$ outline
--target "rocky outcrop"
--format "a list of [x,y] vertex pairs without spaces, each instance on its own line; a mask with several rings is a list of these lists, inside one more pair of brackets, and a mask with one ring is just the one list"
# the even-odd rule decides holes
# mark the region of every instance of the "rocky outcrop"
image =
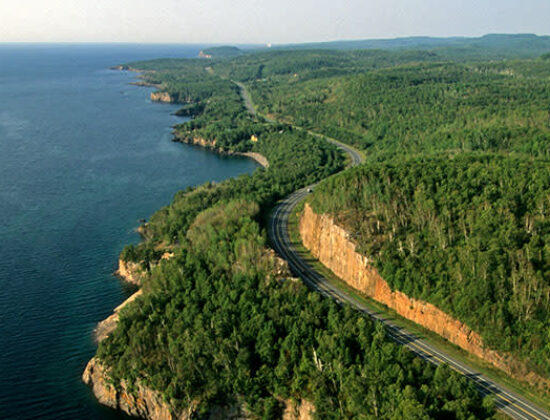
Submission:
[[114,331],[119,320],[120,310],[143,294],[141,289],[132,295],[121,304],[114,309],[113,314],[104,320],[98,323],[94,332],[96,342],[100,342],[106,338]]
[[306,400],[303,400],[294,404],[292,401],[284,401],[285,408],[282,416],[282,420],[314,420],[315,406],[310,402]]
[[178,133],[174,133],[174,141],[198,146],[206,148],[220,154],[231,156],[245,156],[253,159],[263,167],[266,168],[270,165],[266,157],[256,152],[235,152],[218,147],[216,139],[212,140],[205,139],[201,137],[196,137],[184,135],[179,135]]
[[182,135],[178,135],[178,133],[173,133],[175,134],[174,141],[175,141],[198,146],[206,148],[220,153],[224,153],[224,150],[218,147],[217,146],[217,140],[209,140],[201,137],[193,136]]
[[299,223],[299,230],[304,246],[310,250],[314,257],[335,273],[340,278],[348,284],[371,298],[385,305],[394,310],[400,315],[436,333],[465,350],[488,362],[512,376],[530,383],[541,388],[550,388],[550,380],[543,378],[528,370],[525,365],[506,354],[500,354],[493,350],[486,348],[480,335],[472,330],[466,325],[455,319],[432,304],[412,298],[399,291],[392,291],[387,283],[370,263],[368,258],[356,252],[356,246],[351,240],[348,233],[334,222],[330,215],[315,213],[307,202]]
[[289,267],[288,262],[280,257],[273,249],[269,248],[265,250],[264,257],[268,259],[271,263],[271,271],[276,279],[281,281],[288,279],[293,279],[292,274]]
[[130,415],[153,420],[185,420],[190,419],[196,405],[192,403],[191,406],[179,412],[173,411],[173,405],[166,402],[160,393],[154,391],[138,382],[130,388],[124,380],[119,383],[117,387],[113,385],[107,369],[98,358],[92,358],[88,364],[82,376],[83,382],[90,386],[94,394],[100,403],[115,409],[119,409]]
[[263,167],[265,168],[269,167],[269,163],[267,159],[262,155],[258,153],[254,152],[246,152],[242,153],[238,152],[234,154],[238,155],[248,157],[254,160]]
[[131,82],[130,85],[142,87],[152,87],[157,88],[161,85],[158,83],[152,82],[145,80],[138,80],[140,81]]
[[[147,272],[142,267],[143,264],[129,261],[125,261],[121,258],[119,258],[119,268],[113,273],[128,283],[140,287],[147,276]],[[114,330],[119,319],[119,313],[122,308],[136,299],[142,294],[142,290],[140,289],[121,304],[114,309],[114,313],[104,320],[98,323],[94,332],[96,341],[99,342],[106,338]],[[161,257],[160,261],[157,263],[151,264],[151,268],[153,268],[159,264],[161,260],[167,260],[173,257],[174,253],[166,251]]]
[[161,91],[151,92],[150,97],[151,101],[158,102],[168,103],[172,103],[176,102],[176,99],[167,92]]
[[119,257],[119,263],[118,268],[114,273],[125,281],[129,283],[137,286],[141,286],[143,280],[146,276],[146,272],[142,267],[140,263],[133,262],[129,261],[125,261]]
[[[152,420],[187,420],[191,418],[197,407],[197,401],[193,401],[188,408],[175,409],[177,405],[172,402],[167,402],[160,393],[145,386],[139,381],[130,386],[123,379],[117,386],[113,385],[113,381],[109,374],[109,369],[97,358],[92,358],[86,367],[82,377],[83,382],[90,386],[98,401],[102,404],[123,411],[129,415]],[[210,420],[244,420],[256,418],[248,412],[244,404],[235,403],[228,406],[216,406],[212,407],[206,419]],[[284,409],[282,420],[313,420],[314,406],[308,401],[295,402],[282,400]]]

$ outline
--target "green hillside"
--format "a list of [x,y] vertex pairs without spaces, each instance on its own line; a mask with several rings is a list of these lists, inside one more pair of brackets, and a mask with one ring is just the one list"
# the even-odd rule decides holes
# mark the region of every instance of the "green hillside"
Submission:
[[332,178],[317,187],[311,201],[315,211],[330,213],[352,233],[361,253],[368,256],[391,287],[415,298],[431,302],[481,334],[491,348],[515,354],[531,368],[546,377],[550,377],[550,317],[550,196],[550,162],[497,155],[458,154],[431,158],[397,159],[382,163],[373,163]]
[[232,46],[220,46],[218,47],[213,47],[202,50],[202,54],[211,56],[213,58],[229,58],[236,57],[245,53],[242,50],[236,47]]
[[[538,373],[550,377],[549,317],[550,273],[548,208],[550,136],[550,65],[542,56],[545,38],[495,36],[480,39],[473,53],[464,49],[460,39],[444,45],[432,42],[430,48],[378,50],[271,50],[224,58],[181,60],[168,59],[130,64],[183,106],[179,113],[192,118],[174,127],[175,141],[201,142],[221,153],[256,152],[268,158],[269,168],[216,184],[208,184],[177,193],[172,203],[156,212],[143,230],[143,243],[125,248],[122,259],[139,263],[145,272],[144,295],[124,309],[116,331],[99,345],[98,356],[110,367],[113,382],[142,383],[158,391],[177,408],[198,404],[196,415],[204,418],[212,407],[238,401],[259,418],[281,418],[282,399],[309,400],[316,406],[318,418],[491,418],[495,412],[490,398],[482,399],[470,381],[444,367],[436,368],[389,340],[375,322],[345,305],[341,306],[309,290],[282,268],[266,245],[266,217],[277,201],[296,189],[327,178],[310,197],[316,210],[334,214],[351,232],[364,253],[375,258],[375,264],[393,288],[434,303],[481,333],[492,348],[512,352]],[[332,145],[311,132],[323,133],[363,149],[368,159],[364,166],[331,177],[346,166],[344,156]],[[524,47],[538,58],[481,62],[476,55],[489,49],[495,54],[507,45],[516,52]],[[259,114],[248,113],[235,80],[247,84]],[[157,265],[166,250],[175,256]]]
[[360,40],[302,44],[286,46],[282,46],[278,48],[303,49],[331,49],[344,50],[367,49],[402,50],[406,49],[425,50],[434,52],[447,59],[467,59],[486,60],[518,58],[534,58],[550,50],[550,36],[539,36],[532,34],[488,34],[481,37],[452,37],[448,38],[426,37],[411,37],[388,39]]

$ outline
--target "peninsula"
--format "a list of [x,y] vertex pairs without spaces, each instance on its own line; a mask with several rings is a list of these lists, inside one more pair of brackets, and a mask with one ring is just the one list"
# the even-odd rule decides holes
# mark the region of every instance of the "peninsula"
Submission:
[[[535,38],[532,58],[511,48],[502,60],[484,61],[475,50],[447,47],[396,50],[313,50],[263,51],[209,59],[155,60],[121,67],[141,70],[145,82],[159,87],[151,98],[182,104],[181,113],[193,119],[174,128],[174,139],[228,154],[246,154],[264,161],[264,167],[235,179],[194,187],[177,193],[172,203],[156,212],[142,229],[143,243],[123,249],[120,273],[140,284],[141,290],[101,328],[99,348],[83,376],[101,402],[133,415],[153,419],[222,418],[297,418],[415,417],[493,418],[497,409],[514,418],[549,418],[545,411],[550,382],[548,334],[550,301],[548,241],[548,153],[550,130],[547,95],[550,90],[548,61],[538,55],[541,40]],[[396,327],[352,296],[355,292],[359,299],[374,299],[478,357],[462,362],[406,331],[398,334]],[[492,375],[485,361],[506,372],[506,384],[536,400],[534,404],[499,384],[476,373],[470,381],[454,363]],[[295,250],[302,245],[351,288],[345,290],[323,278]],[[487,56],[502,54],[501,42],[486,45]],[[431,363],[434,354],[447,363]]]

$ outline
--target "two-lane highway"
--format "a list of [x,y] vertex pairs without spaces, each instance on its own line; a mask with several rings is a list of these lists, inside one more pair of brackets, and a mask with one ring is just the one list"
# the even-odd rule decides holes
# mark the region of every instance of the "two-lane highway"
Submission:
[[[444,363],[473,380],[482,395],[493,395],[496,407],[500,410],[514,419],[523,420],[550,420],[550,415],[539,407],[513,392],[496,383],[479,372],[395,324],[381,315],[372,311],[359,301],[336,287],[320,274],[306,261],[302,259],[294,247],[290,238],[288,228],[288,218],[296,206],[307,196],[309,191],[315,185],[311,185],[295,192],[279,203],[272,212],[269,223],[268,233],[272,244],[277,253],[287,261],[293,273],[298,276],[311,288],[340,302],[346,302],[385,325],[388,335],[397,342],[406,346],[420,357],[437,365]],[[353,166],[362,162],[361,156],[353,149],[334,140],[335,144],[349,154]]]
[[[293,273],[301,278],[312,289],[339,302],[348,303],[385,325],[388,336],[397,342],[406,346],[421,358],[437,365],[444,363],[474,381],[482,395],[492,395],[497,408],[512,418],[519,420],[550,420],[550,415],[545,411],[531,402],[493,381],[474,369],[427,342],[395,324],[390,320],[372,311],[354,297],[339,289],[331,283],[302,258],[294,247],[290,238],[288,228],[288,218],[298,204],[305,199],[309,192],[316,185],[311,185],[297,191],[278,203],[271,214],[269,222],[268,233],[271,243],[278,254],[287,261]],[[334,144],[350,156],[350,166],[357,166],[363,162],[363,158],[357,150],[332,138],[307,130],[310,134],[323,139]],[[251,114],[258,115],[245,85],[234,81],[239,87],[246,106]],[[271,123],[275,121],[262,117]]]

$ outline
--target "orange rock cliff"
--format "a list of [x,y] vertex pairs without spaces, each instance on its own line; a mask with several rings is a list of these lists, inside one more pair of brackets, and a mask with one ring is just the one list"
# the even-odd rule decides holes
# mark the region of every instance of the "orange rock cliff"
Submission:
[[348,233],[334,222],[330,215],[315,213],[307,202],[299,222],[299,230],[304,246],[323,264],[349,285],[373,299],[393,309],[400,315],[440,335],[451,342],[520,380],[526,381],[541,388],[550,389],[550,380],[543,378],[528,370],[523,364],[506,354],[500,354],[493,350],[486,348],[480,335],[473,331],[466,325],[429,303],[411,298],[399,291],[392,291],[387,283],[370,263],[368,258],[356,252],[356,246],[350,239]]
[[175,102],[175,100],[168,92],[158,91],[156,92],[152,92],[150,95],[150,99],[155,102],[171,103]]

